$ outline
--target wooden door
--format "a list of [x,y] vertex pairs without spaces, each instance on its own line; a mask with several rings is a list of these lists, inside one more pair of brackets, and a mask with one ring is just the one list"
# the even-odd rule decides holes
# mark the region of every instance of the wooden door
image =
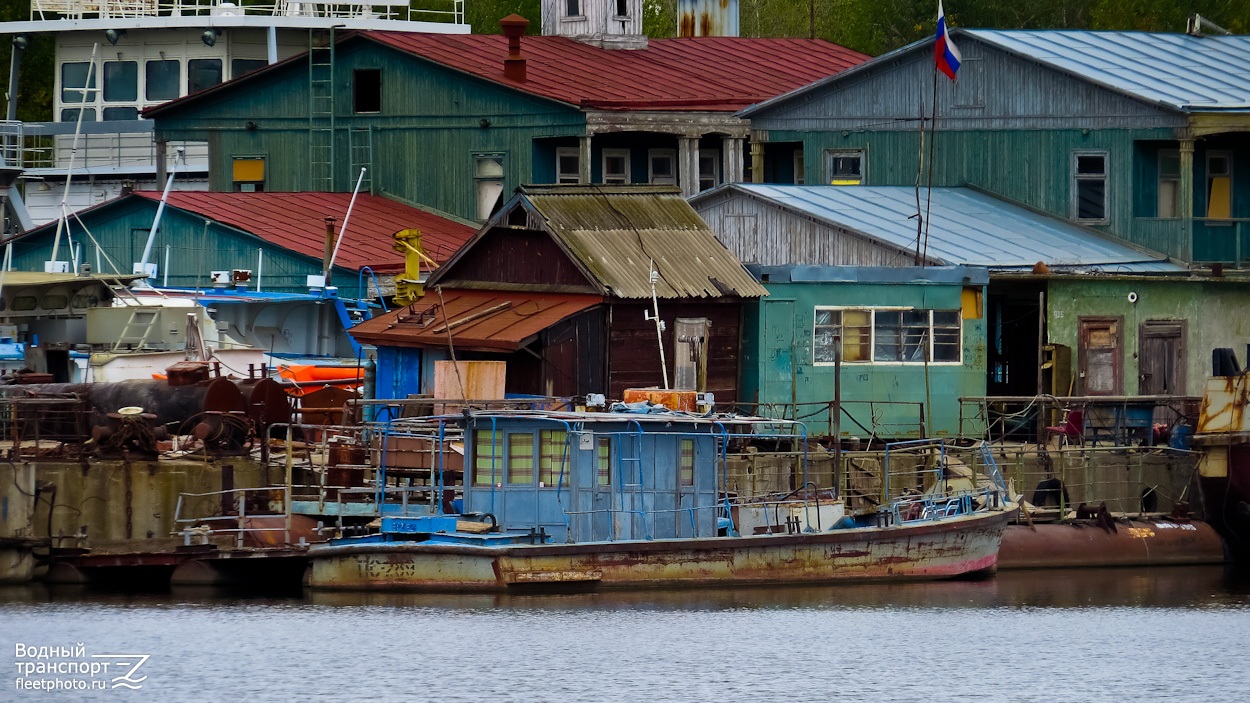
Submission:
[[1186,322],[1182,320],[1149,320],[1141,324],[1139,341],[1139,393],[1143,395],[1184,395],[1186,390],[1185,340],[1186,334]]
[[1090,396],[1107,395],[1120,395],[1122,391],[1122,349],[1121,340],[1122,318],[1094,317],[1082,317],[1079,322],[1078,351],[1082,394]]

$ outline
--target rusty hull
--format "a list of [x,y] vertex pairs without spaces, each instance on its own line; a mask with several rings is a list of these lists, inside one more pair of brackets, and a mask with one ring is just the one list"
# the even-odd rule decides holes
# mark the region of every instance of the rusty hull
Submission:
[[882,528],[861,528],[808,534],[497,547],[485,547],[423,542],[381,542],[316,546],[308,552],[312,563],[309,585],[314,588],[432,591],[506,591],[511,588],[578,585],[593,589],[646,588],[865,581],[941,579],[994,570],[1004,527],[1013,509],[934,522]]
[[1219,535],[1211,525],[1197,521],[1176,521],[1168,519],[1133,519],[1126,522],[1116,522],[1114,531],[1090,522],[1079,522],[1026,525],[1009,525],[1004,532],[998,562],[999,570],[1046,568],[1122,567],[1147,567],[1151,566],[1221,564],[1227,560],[1224,545]]

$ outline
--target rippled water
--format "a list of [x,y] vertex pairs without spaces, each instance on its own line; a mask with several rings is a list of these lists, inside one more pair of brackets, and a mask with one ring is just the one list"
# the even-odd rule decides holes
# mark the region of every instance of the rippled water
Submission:
[[201,589],[153,595],[113,595],[32,587],[0,589],[0,640],[12,675],[15,645],[85,645],[88,653],[147,653],[141,690],[17,691],[10,676],[0,688],[0,701],[289,701],[312,702],[501,701],[1236,701],[1250,698],[1245,653],[1250,624],[1250,588],[1228,582],[1219,568],[1005,573],[986,581],[918,584],[536,596],[473,596],[312,593],[289,598],[243,598]]

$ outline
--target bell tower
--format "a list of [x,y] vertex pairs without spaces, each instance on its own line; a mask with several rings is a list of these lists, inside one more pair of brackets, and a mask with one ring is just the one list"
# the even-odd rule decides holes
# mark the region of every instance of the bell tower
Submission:
[[563,36],[607,49],[646,49],[648,39],[642,32],[642,0],[542,0],[542,35]]

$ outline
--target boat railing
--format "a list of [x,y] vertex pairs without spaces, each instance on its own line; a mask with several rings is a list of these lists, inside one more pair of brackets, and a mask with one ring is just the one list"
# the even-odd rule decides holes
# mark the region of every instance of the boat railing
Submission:
[[925,495],[902,497],[891,502],[888,511],[893,524],[897,525],[938,520],[992,510],[1001,509],[1005,504],[1005,495],[995,486],[988,486],[977,490],[960,492],[950,495]]
[[215,0],[31,0],[30,20],[47,20],[63,17],[71,19],[111,19],[157,17],[209,16],[216,17],[247,16],[305,17],[352,19],[415,20],[460,24],[464,24],[464,0],[419,0],[415,6],[408,0],[279,0],[239,1]]
[[870,443],[876,438],[923,437],[925,432],[925,403],[906,401],[862,401],[844,400],[840,403],[832,401],[788,403],[784,402],[762,403],[735,402],[727,410],[765,417],[801,421],[807,426],[811,434],[831,437],[836,434],[846,437],[857,437]]
[[[185,545],[191,545],[194,538],[205,545],[211,536],[222,535],[234,535],[236,548],[243,548],[246,534],[262,532],[282,532],[284,545],[290,545],[291,523],[292,519],[290,493],[286,487],[267,486],[255,488],[239,488],[199,493],[180,493],[175,506],[173,523],[184,528],[173,532],[172,536],[182,536]],[[190,499],[221,498],[229,496],[231,500],[221,502],[222,513],[229,502],[236,514],[212,514],[193,517],[183,515],[183,509],[190,503]],[[282,493],[283,512],[247,513],[248,495],[256,495],[264,499],[267,505],[275,490]],[[265,527],[248,525],[248,518],[284,516],[284,524],[280,527]],[[233,527],[216,527],[217,524],[233,524]]]

